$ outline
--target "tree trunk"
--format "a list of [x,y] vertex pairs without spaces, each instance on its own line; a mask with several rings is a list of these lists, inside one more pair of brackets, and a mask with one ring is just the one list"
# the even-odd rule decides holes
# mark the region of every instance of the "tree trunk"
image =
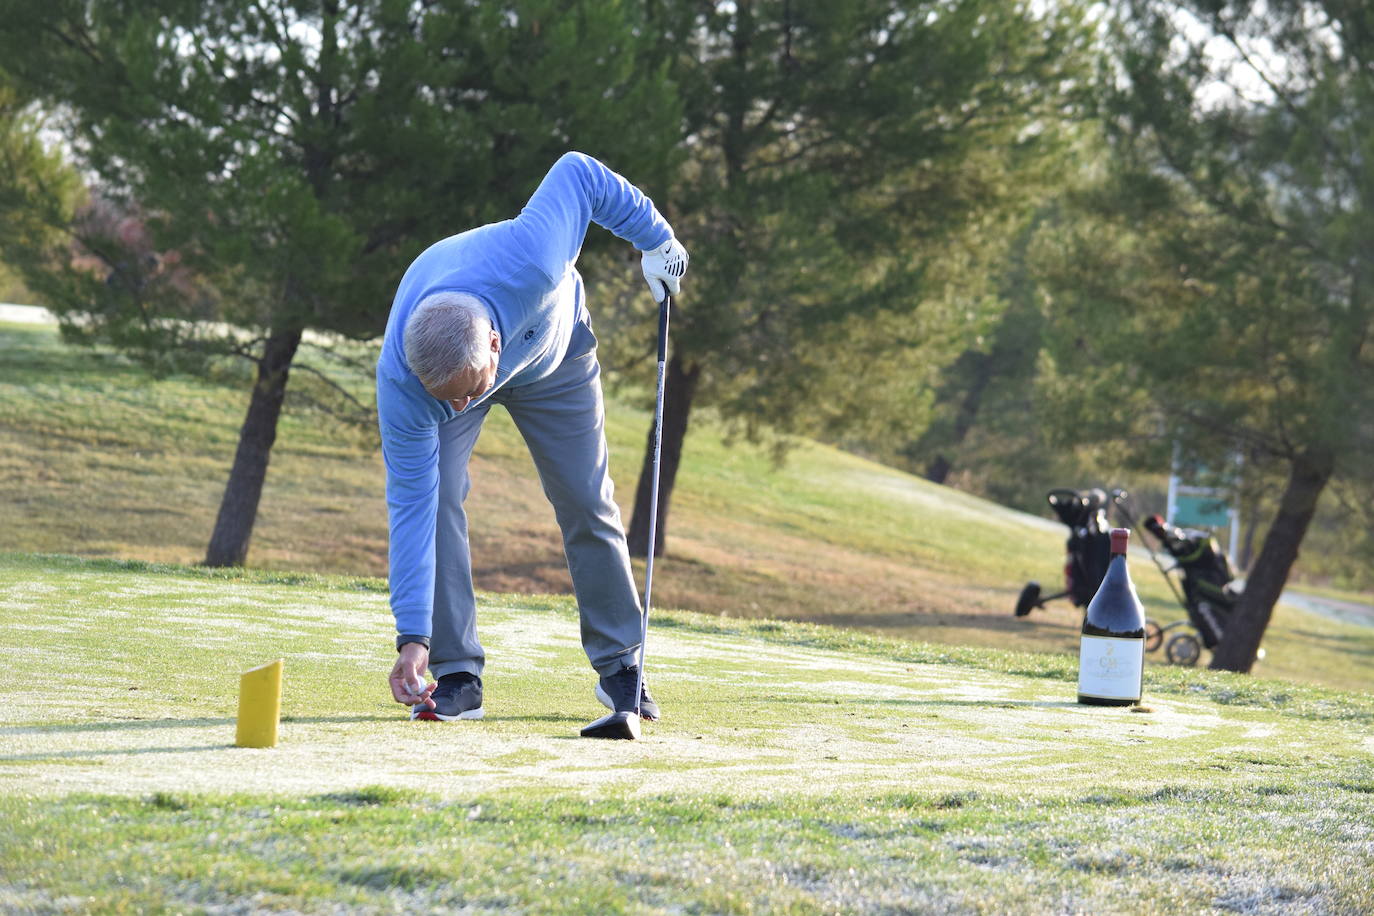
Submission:
[[242,427],[234,461],[205,558],[205,566],[244,566],[284,398],[290,368],[302,335],[301,329],[273,331],[267,339],[247,413]]
[[[995,352],[987,354],[973,354],[972,378],[965,392],[956,415],[950,441],[946,445],[957,451],[975,424],[983,397],[995,374],[995,369],[1001,362]],[[954,465],[942,451],[925,468],[925,479],[938,484],[944,484]]]
[[1238,573],[1246,573],[1252,566],[1254,559],[1255,540],[1259,527],[1258,520],[1260,501],[1258,496],[1247,500],[1241,508],[1242,523],[1242,531],[1240,556],[1232,559],[1237,563]]
[[934,483],[943,485],[954,466],[943,453],[938,453],[934,459],[927,464],[924,475],[927,480]]
[[1253,665],[1263,637],[1316,509],[1318,500],[1334,470],[1334,457],[1328,450],[1303,452],[1292,460],[1289,476],[1276,517],[1267,534],[1232,619],[1226,626],[1223,637],[1213,656],[1210,668],[1248,673]]
[[[668,508],[687,430],[692,402],[700,373],[699,364],[686,369],[675,353],[668,361],[666,368],[657,519],[655,534],[654,556],[663,556]],[[646,556],[648,549],[650,504],[652,499],[654,432],[651,424],[627,539],[632,556]]]

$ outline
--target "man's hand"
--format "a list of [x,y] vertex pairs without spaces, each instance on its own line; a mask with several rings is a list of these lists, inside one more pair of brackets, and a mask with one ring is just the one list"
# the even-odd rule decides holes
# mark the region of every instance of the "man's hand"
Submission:
[[654,249],[644,252],[641,261],[643,273],[656,302],[662,302],[668,293],[676,294],[680,293],[681,279],[686,271],[689,261],[688,253],[678,241],[673,238]]
[[422,644],[410,642],[403,645],[400,650],[398,658],[388,678],[393,697],[396,701],[411,706],[422,705],[432,710],[436,705],[430,696],[436,685],[426,683],[424,674],[428,666],[429,649]]

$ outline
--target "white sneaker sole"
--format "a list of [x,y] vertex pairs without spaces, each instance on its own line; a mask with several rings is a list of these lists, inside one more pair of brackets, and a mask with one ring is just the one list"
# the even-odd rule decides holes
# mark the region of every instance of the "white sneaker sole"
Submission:
[[456,716],[446,716],[420,706],[414,706],[411,710],[411,720],[433,721],[481,720],[484,716],[484,709],[480,707],[462,712]]

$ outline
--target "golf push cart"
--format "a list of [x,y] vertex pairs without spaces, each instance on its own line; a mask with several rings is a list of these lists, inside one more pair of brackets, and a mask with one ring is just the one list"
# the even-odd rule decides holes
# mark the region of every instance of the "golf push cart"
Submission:
[[[1181,529],[1166,523],[1160,515],[1153,515],[1143,521],[1143,526],[1175,562],[1166,568],[1147,539],[1140,538],[1188,617],[1162,626],[1147,617],[1145,647],[1150,653],[1162,648],[1170,664],[1196,665],[1204,647],[1210,650],[1216,647],[1239,595],[1227,558],[1213,537],[1206,532]],[[1068,598],[1077,607],[1086,607],[1100,586],[1110,559],[1110,528],[1107,509],[1112,508],[1123,523],[1139,534],[1139,527],[1129,508],[1127,492],[1118,488],[1109,494],[1096,488],[1088,490],[1053,489],[1046,496],[1051,508],[1070,531],[1065,568],[1065,590],[1045,597],[1038,582],[1028,582],[1019,596],[1014,613],[1019,618],[1055,599]]]

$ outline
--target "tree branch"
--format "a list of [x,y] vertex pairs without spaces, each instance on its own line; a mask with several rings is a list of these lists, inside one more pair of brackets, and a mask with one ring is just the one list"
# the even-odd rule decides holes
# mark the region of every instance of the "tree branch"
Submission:
[[1156,125],[1154,132],[1156,144],[1166,162],[1175,173],[1180,176],[1195,193],[1222,213],[1240,223],[1273,231],[1291,240],[1296,247],[1318,256],[1321,251],[1312,243],[1304,240],[1271,215],[1257,221],[1246,216],[1243,210],[1231,198],[1217,194],[1205,187],[1192,171],[1184,167],[1179,156]]
[[84,41],[67,34],[57,25],[44,24],[44,30],[55,37],[63,44],[87,57],[92,63],[103,65],[104,61],[97,52],[96,47],[89,39],[89,35],[85,30],[78,27],[77,31]]
[[1354,170],[1348,158],[1337,148],[1327,132],[1313,123],[1311,118],[1295,103],[1289,94],[1272,79],[1266,71],[1256,64],[1249,53],[1242,45],[1234,29],[1223,21],[1219,11],[1213,18],[1213,28],[1227,40],[1245,63],[1261,80],[1295,119],[1305,124],[1308,130],[1318,137],[1327,153],[1358,186],[1361,176]]
[[[318,368],[305,364],[298,363],[292,366],[293,371],[303,371],[316,377],[343,399],[353,405],[361,414],[372,414],[373,408],[361,401],[341,385]],[[322,402],[316,401],[315,403],[336,415],[341,415],[325,406]]]

